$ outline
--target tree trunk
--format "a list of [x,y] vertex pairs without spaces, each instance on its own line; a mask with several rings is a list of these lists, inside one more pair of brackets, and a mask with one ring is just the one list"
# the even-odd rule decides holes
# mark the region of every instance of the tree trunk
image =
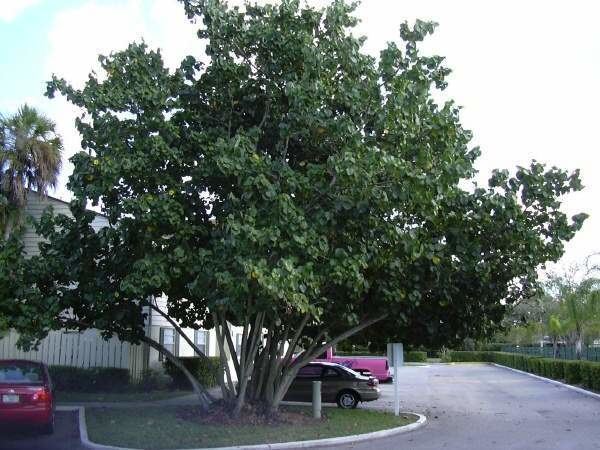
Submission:
[[294,349],[289,349],[284,358],[279,357],[278,345],[270,345],[276,348],[275,354],[271,353],[270,358],[269,373],[263,394],[260,399],[264,403],[267,414],[274,414],[278,411],[280,404],[297,374],[300,369],[321,354],[341,341],[355,334],[365,328],[385,318],[388,314],[384,314],[367,320],[352,328],[323,344],[321,340],[325,334],[324,330],[314,339],[309,348],[290,365],[283,365],[283,361],[287,361],[287,356],[292,354]]
[[265,314],[260,313],[255,316],[254,324],[248,328],[248,323],[244,327],[241,353],[240,358],[240,369],[238,381],[239,385],[238,390],[238,396],[233,413],[234,417],[239,416],[246,400],[246,395],[249,378],[253,371],[255,360],[257,356],[258,347],[262,334],[262,330]]
[[579,331],[577,334],[575,345],[576,359],[580,360],[582,359],[583,341],[583,337],[582,335]]
[[553,359],[555,359],[557,358],[558,350],[558,340],[559,339],[555,338],[553,340]]
[[150,308],[151,308],[157,312],[171,324],[176,330],[179,335],[184,338],[184,339],[188,344],[193,349],[196,354],[202,358],[208,358],[195,344],[184,332],[182,328],[169,316],[164,312],[156,305],[149,303]]
[[234,384],[231,375],[224,344],[225,337],[223,335],[224,332],[215,314],[213,314],[213,318],[215,326],[215,333],[217,338],[217,342],[222,369],[219,378],[219,383],[221,388],[223,399],[226,403],[231,403],[236,393]]
[[194,391],[198,398],[200,407],[203,411],[207,411],[210,405],[215,400],[181,362],[179,359],[161,345],[152,339],[146,336],[141,339],[143,341],[162,354],[172,363],[183,372],[188,379]]

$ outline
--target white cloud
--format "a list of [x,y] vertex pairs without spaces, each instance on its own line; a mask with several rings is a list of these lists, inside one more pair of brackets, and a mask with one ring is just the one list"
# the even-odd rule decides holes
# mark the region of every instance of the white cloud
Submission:
[[27,9],[39,3],[42,0],[3,0],[0,4],[0,20],[6,22],[11,22],[21,14]]

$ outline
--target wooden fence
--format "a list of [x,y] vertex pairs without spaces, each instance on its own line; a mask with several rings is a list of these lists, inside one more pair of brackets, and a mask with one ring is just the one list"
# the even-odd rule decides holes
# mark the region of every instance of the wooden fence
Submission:
[[112,367],[128,369],[133,379],[138,379],[143,371],[147,369],[148,355],[148,349],[146,345],[134,345],[121,341],[115,337],[105,341],[97,330],[87,330],[83,332],[73,332],[53,331],[42,341],[36,350],[26,352],[17,348],[18,333],[10,331],[0,339],[0,359],[26,359],[44,362],[48,365],[55,365],[72,366],[85,368],[94,367]]

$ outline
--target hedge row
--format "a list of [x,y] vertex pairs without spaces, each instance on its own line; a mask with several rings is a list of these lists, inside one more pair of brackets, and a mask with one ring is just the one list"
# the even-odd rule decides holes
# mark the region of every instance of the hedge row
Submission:
[[482,351],[451,351],[446,354],[446,360],[450,362],[491,362],[528,372],[548,378],[559,380],[563,380],[567,383],[572,384],[578,384],[589,389],[600,391],[600,363],[588,361],[551,359],[535,356],[511,353]]
[[52,381],[56,389],[60,391],[93,392],[103,392],[120,390],[130,385],[130,379],[128,370],[119,368],[105,368],[99,367],[85,368],[66,366],[50,366],[49,370]]
[[[214,386],[218,383],[218,379],[220,367],[220,357],[207,357],[203,358],[197,357],[181,357],[179,359],[183,364],[199,381],[203,386],[208,387]],[[186,376],[175,366],[169,361],[165,361],[164,366],[167,374],[171,376],[173,380],[173,387],[180,389],[190,389],[190,384]]]
[[[164,389],[170,386],[182,389],[190,389],[189,382],[182,372],[170,363],[165,363],[166,372],[170,377],[161,374],[157,371],[147,371],[138,382],[133,383],[130,378],[128,369],[95,367],[85,368],[66,366],[49,366],[50,375],[55,388],[59,391],[88,392],[114,392],[128,390],[147,390]],[[217,385],[220,365],[219,357],[195,358],[179,358],[183,363],[198,379],[204,386],[211,387]]]
[[427,352],[425,351],[407,351],[409,352],[405,352],[404,359],[405,362],[427,362]]

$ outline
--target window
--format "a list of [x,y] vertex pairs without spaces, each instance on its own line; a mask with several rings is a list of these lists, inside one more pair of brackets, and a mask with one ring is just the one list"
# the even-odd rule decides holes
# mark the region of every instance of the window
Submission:
[[322,368],[320,365],[307,365],[299,370],[298,375],[297,373],[297,378],[318,378],[321,376]]
[[205,330],[195,330],[194,337],[194,343],[204,355],[208,356],[209,347],[208,342],[209,332]]
[[0,384],[5,383],[42,384],[44,377],[42,365],[24,361],[15,361],[13,362],[8,361],[4,362],[0,362]]
[[328,367],[329,368],[325,368],[323,375],[324,378],[333,378],[340,377],[340,374],[336,369]]
[[[160,328],[160,343],[163,347],[174,355],[178,357],[178,345],[176,333],[174,328]],[[159,353],[159,361],[163,361],[164,357],[162,353]]]

